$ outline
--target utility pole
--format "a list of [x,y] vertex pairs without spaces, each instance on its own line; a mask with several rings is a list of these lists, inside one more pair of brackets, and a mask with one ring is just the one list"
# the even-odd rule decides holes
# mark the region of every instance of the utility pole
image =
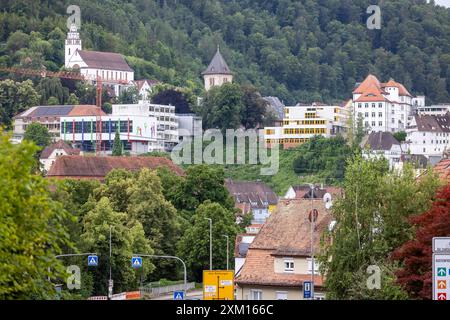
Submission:
[[312,268],[311,279],[311,300],[315,299],[314,298],[314,232],[315,218],[313,201],[314,195],[314,184],[312,184],[311,187],[311,261],[312,265],[311,270]]
[[108,293],[108,298],[110,299],[112,298],[113,290],[112,270],[111,262],[112,258],[112,240],[111,242],[112,236],[112,227],[110,224],[109,241],[109,274]]
[[226,262],[227,270],[229,270],[229,236],[227,235],[222,235],[227,239],[226,246]]
[[210,233],[210,270],[213,270],[212,263],[212,219],[208,218],[204,218],[209,221]]

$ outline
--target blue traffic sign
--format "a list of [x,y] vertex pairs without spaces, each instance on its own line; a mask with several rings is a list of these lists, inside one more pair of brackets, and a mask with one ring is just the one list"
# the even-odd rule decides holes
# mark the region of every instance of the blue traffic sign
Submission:
[[89,255],[88,258],[88,266],[98,266],[98,256],[94,255]]
[[184,292],[182,291],[175,291],[173,294],[173,300],[184,300]]
[[132,267],[135,268],[141,268],[142,266],[142,257],[132,257]]
[[310,299],[312,296],[313,285],[311,281],[307,281],[303,282],[303,295],[304,299]]

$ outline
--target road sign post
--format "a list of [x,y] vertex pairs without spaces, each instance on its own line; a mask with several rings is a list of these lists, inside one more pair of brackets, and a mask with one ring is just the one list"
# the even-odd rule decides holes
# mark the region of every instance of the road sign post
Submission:
[[313,282],[309,281],[304,281],[303,284],[303,298],[306,299],[311,299],[313,296],[314,285]]
[[203,270],[203,300],[234,300],[234,271],[232,270],[223,271],[217,270],[212,271],[210,270]]
[[173,300],[184,300],[184,291],[175,291],[173,294]]
[[142,266],[142,257],[140,257],[134,256],[136,257],[132,257],[131,264],[132,262],[132,267],[135,268],[141,268]]
[[433,300],[450,300],[450,238],[433,238],[433,255],[432,259],[433,281]]
[[88,258],[88,266],[98,266],[98,256],[96,255],[89,255]]

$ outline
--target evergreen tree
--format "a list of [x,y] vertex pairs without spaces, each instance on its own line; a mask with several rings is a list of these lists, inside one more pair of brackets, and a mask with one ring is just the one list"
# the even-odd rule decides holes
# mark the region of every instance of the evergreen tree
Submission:
[[118,130],[117,130],[115,134],[114,142],[113,143],[112,156],[122,156],[123,152],[122,147],[123,149],[122,143],[120,138],[120,134]]

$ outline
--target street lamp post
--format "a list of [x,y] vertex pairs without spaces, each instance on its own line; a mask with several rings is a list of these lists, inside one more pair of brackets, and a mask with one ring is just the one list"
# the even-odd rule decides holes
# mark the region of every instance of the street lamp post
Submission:
[[311,187],[311,265],[312,272],[311,275],[311,290],[312,288],[311,296],[311,300],[315,299],[314,298],[314,289],[313,291],[314,285],[314,238],[314,234],[315,218],[313,201],[314,195],[314,184],[312,184]]
[[111,264],[112,256],[112,227],[110,224],[109,237],[109,276],[108,291],[108,295],[110,300],[112,297],[113,288],[112,273],[112,268]]
[[213,270],[212,263],[212,219],[208,218],[204,218],[209,221],[210,233],[210,270]]
[[175,256],[154,255],[143,254],[133,254],[133,256],[145,257],[152,258],[174,259],[175,259],[179,261],[183,264],[184,272],[184,293],[186,297],[187,287],[187,270],[185,262],[180,258]]
[[227,235],[222,235],[227,239],[226,246],[226,262],[227,270],[229,270],[229,236]]

